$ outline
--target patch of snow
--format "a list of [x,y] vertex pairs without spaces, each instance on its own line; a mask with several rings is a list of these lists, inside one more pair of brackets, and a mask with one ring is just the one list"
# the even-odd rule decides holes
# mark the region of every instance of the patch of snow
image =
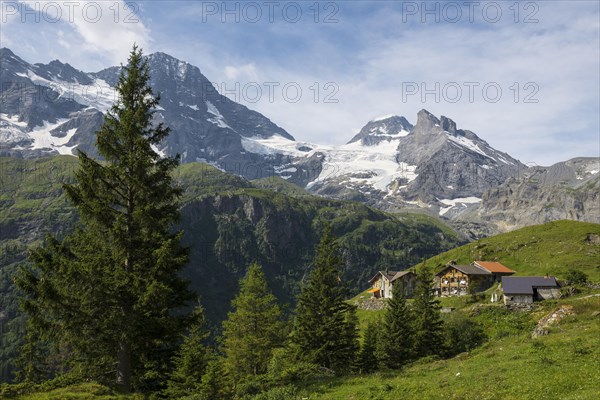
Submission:
[[[255,137],[251,138],[241,137],[241,143],[245,151],[263,155],[272,155],[279,154],[292,157],[307,158],[319,153],[323,155],[322,169],[319,175],[306,186],[309,188],[316,184],[332,179],[337,179],[354,184],[368,185],[380,191],[387,191],[389,185],[395,180],[403,178],[410,182],[418,176],[415,172],[416,166],[396,162],[397,142],[393,141],[383,141],[377,145],[371,146],[365,146],[358,142],[337,146],[316,145],[311,143],[293,141],[276,134],[268,138]],[[308,152],[298,150],[299,146],[311,148]]]
[[178,74],[179,78],[183,79],[184,78],[188,68],[188,66],[187,62],[181,61],[179,61],[178,68]]
[[23,128],[27,127],[27,123],[24,121],[19,121],[19,117],[16,115],[9,116],[8,114],[0,113],[0,119],[1,121],[5,121],[13,125]]
[[449,207],[444,207],[440,209],[439,213],[440,217],[444,215],[453,208],[458,206],[463,207],[467,207],[467,204],[475,204],[481,202],[482,200],[481,198],[473,197],[466,197],[468,198],[445,199],[438,199],[441,203]]
[[[482,155],[491,159],[493,159],[494,158],[488,155],[484,152],[484,151],[479,148],[478,144],[474,143],[473,141],[461,136],[457,136],[447,135],[448,139],[462,147],[466,148],[472,151]],[[505,160],[504,161],[505,163],[509,163]]]
[[66,147],[66,145],[74,134],[77,128],[69,129],[64,137],[59,138],[52,136],[50,132],[69,120],[68,117],[64,119],[60,119],[55,123],[51,123],[45,120],[42,126],[36,126],[32,131],[28,133],[33,142],[31,148],[34,149],[53,149],[62,154],[71,154],[72,147]]
[[205,101],[207,107],[207,111],[215,116],[214,118],[208,118],[207,121],[212,123],[220,127],[221,128],[228,128],[234,130],[226,123],[225,119],[218,109],[209,101]]
[[115,89],[102,79],[94,79],[93,83],[89,85],[85,85],[78,83],[67,82],[58,80],[50,81],[36,74],[32,71],[28,69],[27,77],[35,84],[49,88],[58,93],[58,98],[62,98],[75,101],[86,106],[93,107],[104,113],[106,113],[118,99],[118,94]]
[[155,145],[151,145],[151,148],[162,158],[166,158],[166,155],[164,151],[160,149]]

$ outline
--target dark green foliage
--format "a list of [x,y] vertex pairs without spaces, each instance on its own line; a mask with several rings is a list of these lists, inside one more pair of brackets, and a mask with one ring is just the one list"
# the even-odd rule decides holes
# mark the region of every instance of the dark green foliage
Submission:
[[206,324],[203,307],[199,306],[194,313],[194,321],[189,330],[188,334],[184,339],[175,356],[173,362],[173,371],[170,375],[165,393],[170,398],[179,398],[196,393],[200,389],[202,377],[206,370],[207,365],[212,356],[211,351],[205,344],[209,334],[206,330],[205,324]]
[[319,365],[339,373],[347,372],[352,366],[355,360],[357,347],[356,316],[352,306],[345,301],[347,291],[341,280],[340,273],[342,262],[330,228],[326,226],[320,243],[317,249],[314,268],[310,274],[308,280],[302,288],[297,305],[295,322],[291,337],[292,346],[297,359],[306,362]]
[[481,345],[487,338],[482,325],[474,320],[459,312],[453,312],[444,323],[445,351],[445,356],[450,357],[463,352],[469,351]]
[[378,350],[378,342],[379,334],[378,332],[380,324],[371,321],[366,328],[363,335],[363,339],[358,356],[358,371],[361,373],[370,373],[379,369]]
[[584,272],[579,270],[571,269],[565,274],[565,280],[570,284],[580,285],[584,284],[588,282],[588,276]]
[[265,374],[274,350],[283,345],[281,313],[275,297],[270,291],[264,274],[260,266],[256,263],[251,265],[245,276],[240,282],[240,291],[232,302],[232,310],[223,324],[222,348],[224,355],[223,365],[235,391],[241,384]]
[[268,379],[277,385],[282,385],[295,384],[322,376],[329,371],[324,371],[319,365],[295,359],[292,348],[282,348],[274,351],[273,356],[269,363],[268,372]]
[[202,377],[201,382],[196,395],[192,398],[200,400],[227,400],[231,399],[231,396],[227,389],[227,377],[222,366],[223,360],[219,358],[215,358],[208,363],[205,374]]
[[413,323],[414,335],[414,352],[417,357],[424,357],[432,355],[444,355],[443,321],[440,316],[440,305],[432,289],[432,275],[430,269],[423,263],[417,270],[417,285],[413,305],[414,325]]
[[[294,302],[307,266],[312,260],[323,221],[333,221],[344,263],[342,272],[351,292],[356,293],[363,289],[375,270],[385,268],[384,264],[396,265],[400,268],[409,267],[420,259],[457,244],[459,240],[457,236],[434,219],[412,214],[390,215],[358,203],[331,200],[310,196],[296,198],[265,190],[250,188],[249,182],[200,163],[180,165],[173,173],[178,184],[185,188],[181,221],[177,228],[185,230],[183,243],[191,249],[190,262],[184,272],[196,292],[202,293],[209,329],[214,332],[218,331],[229,310],[227,306],[236,292],[239,279],[245,272],[245,266],[256,260],[261,265],[278,300],[290,304]],[[72,232],[79,215],[62,193],[61,183],[74,182],[73,171],[77,169],[77,157],[58,156],[24,161],[0,156],[0,168],[7,172],[3,177],[7,185],[0,189],[0,297],[0,308],[6,317],[1,320],[0,373],[0,380],[10,381],[13,362],[19,345],[24,336],[24,319],[19,310],[13,283],[15,272],[25,259],[28,246],[38,245],[47,231],[59,239]]]
[[97,134],[97,147],[105,162],[99,163],[80,151],[75,184],[64,185],[67,196],[79,211],[81,222],[75,232],[61,241],[49,236],[44,246],[31,252],[34,269],[23,269],[17,280],[18,287],[24,292],[23,307],[29,318],[28,330],[38,332],[41,341],[48,341],[58,367],[54,372],[75,371],[83,378],[119,386],[123,390],[154,390],[166,380],[167,366],[182,332],[190,317],[172,312],[193,298],[185,282],[177,276],[187,261],[187,251],[179,245],[183,232],[172,232],[173,224],[179,216],[177,200],[182,191],[172,184],[171,174],[178,163],[177,158],[162,158],[151,148],[167,137],[169,130],[161,125],[151,127],[153,109],[159,104],[149,85],[149,71],[140,51],[135,46],[122,70],[117,88],[119,100],[107,115],[101,129]]
[[381,362],[385,367],[393,369],[399,369],[405,364],[413,358],[414,340],[414,334],[412,325],[413,321],[413,315],[409,309],[404,294],[403,286],[397,282],[393,285],[392,292],[392,298],[388,299],[388,304],[383,319],[383,327],[380,338],[380,348]]

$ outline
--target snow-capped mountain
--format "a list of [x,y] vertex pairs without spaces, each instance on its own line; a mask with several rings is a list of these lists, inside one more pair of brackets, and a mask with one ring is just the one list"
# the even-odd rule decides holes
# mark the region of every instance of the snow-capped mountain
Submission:
[[[95,132],[102,124],[103,116],[117,99],[114,88],[121,67],[112,67],[96,73],[84,73],[56,60],[48,64],[29,64],[4,47],[0,50],[1,78],[0,154],[17,154],[27,157],[49,154],[71,154],[76,147],[95,155]],[[262,115],[221,95],[198,68],[163,53],[155,53],[148,56],[153,90],[161,95],[161,103],[155,115],[157,121],[165,121],[174,133],[157,149],[164,154],[180,154],[183,162],[204,161],[215,163],[227,169],[233,169],[240,164],[261,163],[262,159],[245,154],[240,140],[244,137],[268,138],[274,134],[293,141],[292,136]]]
[[[228,172],[252,179],[275,175],[301,186],[318,195],[361,201],[385,210],[417,208],[448,219],[499,224],[494,215],[504,215],[520,208],[517,204],[529,204],[521,198],[535,199],[540,191],[532,187],[530,174],[538,176],[538,169],[531,169],[507,154],[495,149],[471,131],[459,129],[453,120],[444,116],[438,118],[424,109],[419,112],[414,126],[406,117],[392,115],[370,121],[346,144],[333,146],[297,141],[287,132],[264,116],[221,95],[197,67],[163,53],[148,55],[152,87],[162,98],[155,114],[156,122],[163,121],[172,129],[171,136],[155,150],[165,155],[181,154],[182,162],[208,162]],[[118,98],[114,89],[121,67],[113,67],[94,73],[85,73],[57,60],[44,64],[29,64],[7,49],[0,51],[0,155],[31,157],[53,154],[72,154],[77,147],[95,156],[95,133],[101,125],[105,114]],[[560,180],[567,179],[581,191],[587,190],[589,180],[599,177],[597,169],[571,161],[545,170],[545,176]],[[582,217],[580,209],[593,210],[593,206],[580,206],[571,189],[563,203],[573,217],[600,222],[600,217]],[[561,183],[539,185],[547,192]],[[498,198],[508,199],[503,203],[497,203]],[[520,192],[518,200],[510,196]]]

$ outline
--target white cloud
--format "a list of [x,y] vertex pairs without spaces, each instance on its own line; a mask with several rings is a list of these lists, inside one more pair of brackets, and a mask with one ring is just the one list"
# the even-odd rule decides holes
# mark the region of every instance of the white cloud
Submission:
[[[35,62],[48,61],[36,59],[40,53],[55,57],[84,69],[91,70],[125,62],[134,42],[147,51],[151,42],[149,30],[136,12],[129,7],[124,0],[106,1],[58,1],[46,2],[29,0],[11,3],[10,9],[3,5],[1,18],[6,22],[2,28],[2,46],[17,46],[14,50]],[[28,54],[27,47],[22,52],[20,43],[35,44],[36,50],[33,54]],[[61,47],[54,46],[57,42]]]
[[225,75],[227,79],[236,81],[239,80],[244,80],[252,82],[256,82],[258,79],[258,74],[256,68],[254,64],[250,63],[251,64],[247,64],[239,66],[226,66],[225,71]]

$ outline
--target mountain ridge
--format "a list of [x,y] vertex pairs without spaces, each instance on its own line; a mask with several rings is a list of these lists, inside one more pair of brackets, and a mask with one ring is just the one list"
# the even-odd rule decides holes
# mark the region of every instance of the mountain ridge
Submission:
[[[359,201],[386,211],[418,210],[450,221],[473,237],[562,217],[600,222],[600,217],[592,203],[594,186],[579,185],[576,193],[556,180],[546,180],[533,187],[524,183],[542,167],[531,168],[492,146],[472,131],[461,128],[450,118],[443,115],[438,117],[424,109],[419,111],[414,126],[405,116],[393,115],[371,120],[345,144],[328,146],[298,140],[264,116],[221,95],[199,68],[162,52],[147,55],[154,92],[161,94],[161,104],[155,109],[154,122],[165,122],[172,130],[171,135],[154,149],[162,155],[180,155],[182,163],[201,161],[250,180],[277,176],[314,194],[329,198]],[[115,84],[121,67],[115,66],[87,74],[57,60],[44,64],[30,64],[16,56],[10,49],[2,48],[0,52],[2,86],[0,96],[0,155],[30,158],[51,154],[73,154],[76,148],[95,156],[95,132],[101,125],[105,114],[116,99]],[[520,204],[533,204],[549,197],[567,211],[561,213],[559,208],[541,218],[523,209],[520,217]],[[548,176],[558,176],[562,163],[546,168]],[[511,216],[508,206],[500,206],[496,199],[512,197],[508,202],[515,211]],[[515,185],[520,186],[519,198],[515,198]],[[596,171],[590,179],[600,176]]]

